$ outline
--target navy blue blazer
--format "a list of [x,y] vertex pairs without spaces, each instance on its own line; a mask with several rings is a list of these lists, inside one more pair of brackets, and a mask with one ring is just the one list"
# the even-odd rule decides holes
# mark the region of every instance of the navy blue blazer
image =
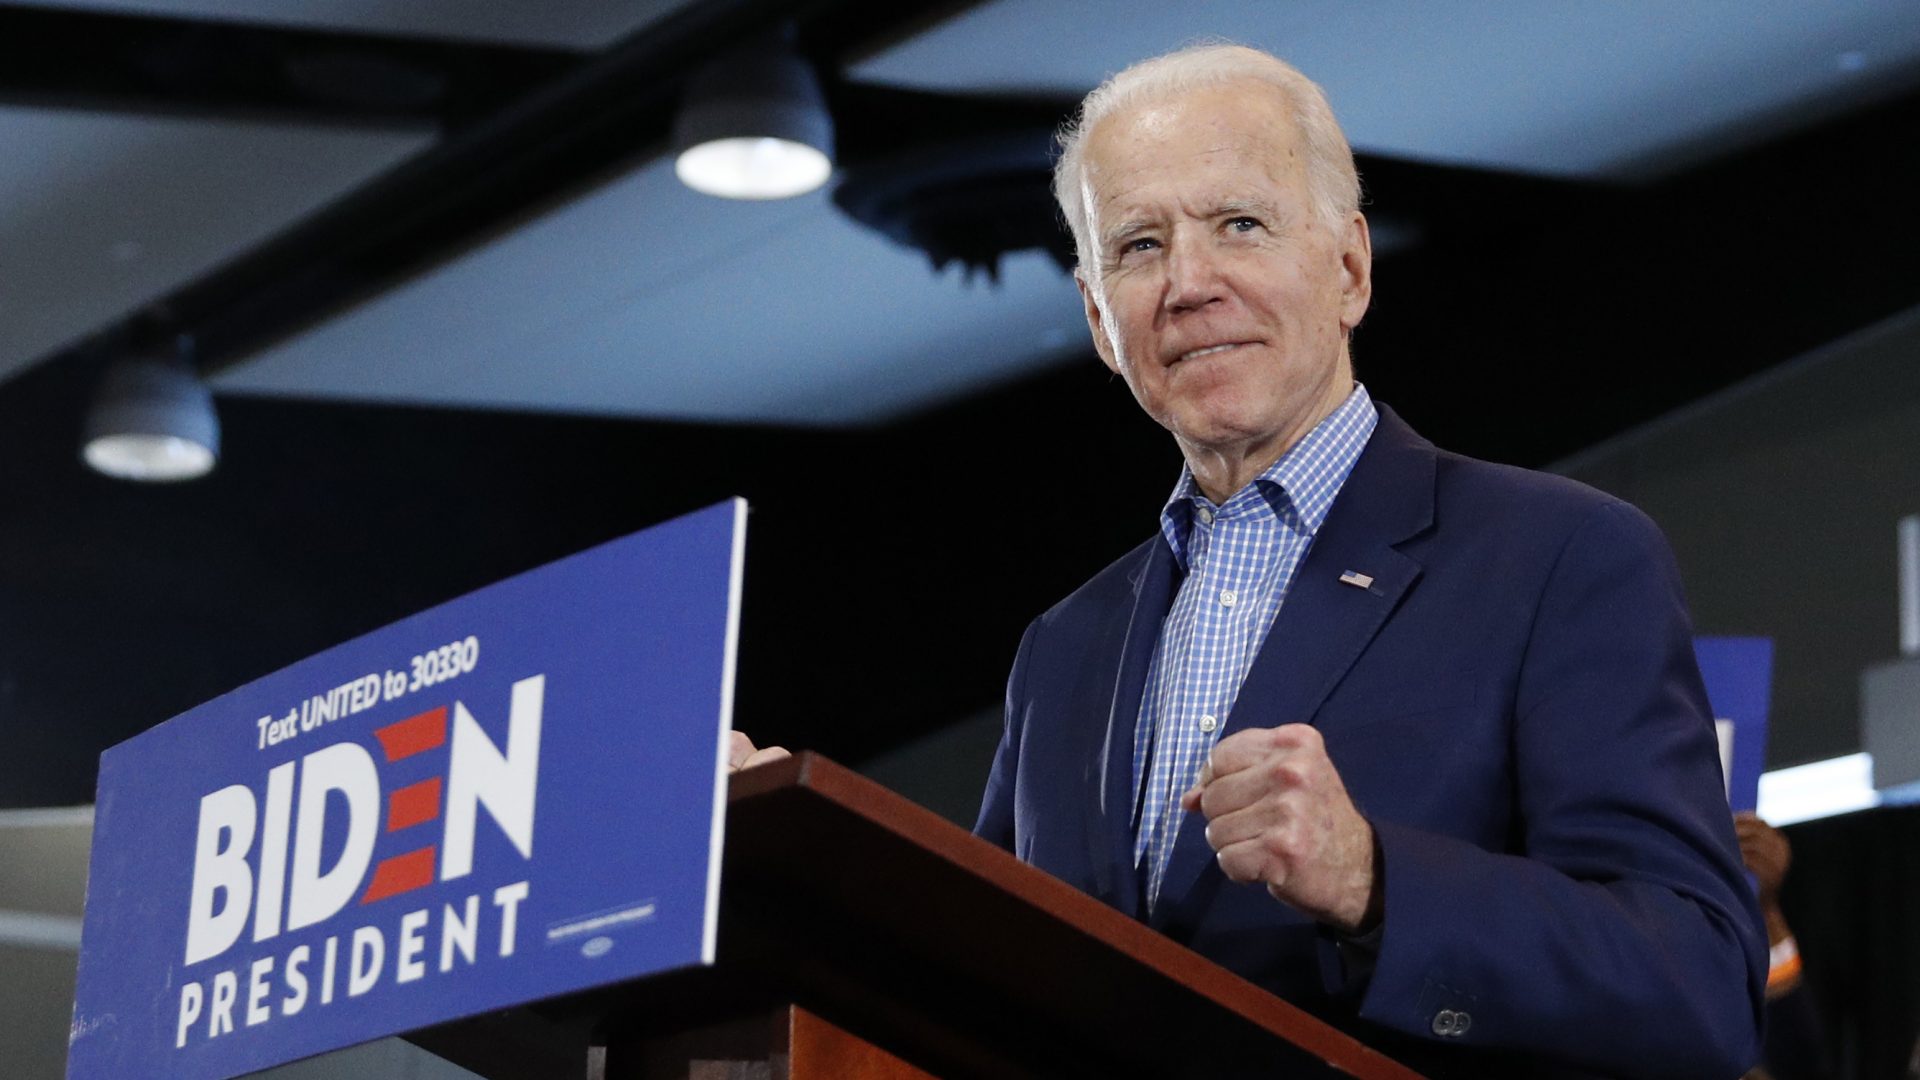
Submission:
[[[1221,732],[1312,722],[1356,804],[1374,826],[1384,854],[1385,924],[1372,973],[1349,973],[1332,935],[1254,886],[1232,884],[1217,869],[1198,814],[1184,820],[1152,925],[1217,962],[1434,1076],[1737,1078],[1756,1056],[1766,965],[1762,924],[1741,867],[1676,567],[1658,528],[1630,505],[1572,481],[1441,452],[1383,407],[1379,424],[1312,545]],[[1133,855],[1132,741],[1150,658],[1182,572],[1158,535],[1116,562],[1027,628],[1008,685],[1005,725],[976,832],[1136,918],[1145,918]],[[1367,589],[1339,581],[1347,570],[1373,577]]]

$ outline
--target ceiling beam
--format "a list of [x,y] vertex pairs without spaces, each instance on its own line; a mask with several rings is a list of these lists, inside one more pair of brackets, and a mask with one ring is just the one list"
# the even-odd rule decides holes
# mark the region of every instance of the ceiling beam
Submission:
[[790,21],[798,27],[802,50],[821,63],[829,79],[839,66],[978,0],[708,0],[678,10],[600,54],[590,55],[502,108],[452,129],[435,145],[285,232],[46,361],[81,360],[97,366],[102,343],[174,333],[194,334],[202,370],[213,373],[520,222],[661,151],[668,135],[681,84],[699,63],[748,35]]
[[0,4],[0,104],[107,112],[379,127],[458,129],[581,64],[586,54],[567,50],[415,38],[226,21]]

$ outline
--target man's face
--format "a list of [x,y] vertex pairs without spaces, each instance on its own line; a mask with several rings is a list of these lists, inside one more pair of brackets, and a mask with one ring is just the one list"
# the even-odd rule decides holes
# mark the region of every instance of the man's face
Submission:
[[1370,250],[1365,221],[1357,212],[1332,230],[1314,213],[1299,138],[1282,93],[1259,82],[1239,82],[1154,101],[1108,116],[1088,135],[1083,180],[1092,244],[1079,280],[1096,348],[1106,365],[1123,376],[1146,412],[1174,434],[1198,473],[1201,458],[1270,463],[1345,398],[1353,381],[1344,336],[1364,315],[1370,296]]

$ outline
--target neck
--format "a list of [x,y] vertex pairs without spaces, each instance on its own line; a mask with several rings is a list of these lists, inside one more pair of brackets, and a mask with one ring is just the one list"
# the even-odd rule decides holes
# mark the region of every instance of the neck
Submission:
[[1247,456],[1202,448],[1188,449],[1185,456],[1197,487],[1214,505],[1222,504],[1264,472],[1290,448],[1291,443],[1273,452]]
[[1353,390],[1353,380],[1349,377],[1332,381],[1315,408],[1307,412],[1290,428],[1263,439],[1225,446],[1207,447],[1180,440],[1183,455],[1200,491],[1216,505],[1222,504],[1268,469],[1346,400]]

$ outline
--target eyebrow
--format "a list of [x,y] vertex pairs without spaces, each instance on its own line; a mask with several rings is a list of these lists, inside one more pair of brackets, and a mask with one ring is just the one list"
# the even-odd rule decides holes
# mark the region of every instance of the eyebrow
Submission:
[[1251,212],[1269,218],[1278,218],[1282,216],[1276,207],[1264,201],[1251,199],[1234,199],[1223,201],[1217,204],[1210,217],[1222,217]]
[[1102,232],[1099,237],[1102,248],[1108,248],[1154,227],[1153,223],[1143,217],[1124,221],[1112,228]]

